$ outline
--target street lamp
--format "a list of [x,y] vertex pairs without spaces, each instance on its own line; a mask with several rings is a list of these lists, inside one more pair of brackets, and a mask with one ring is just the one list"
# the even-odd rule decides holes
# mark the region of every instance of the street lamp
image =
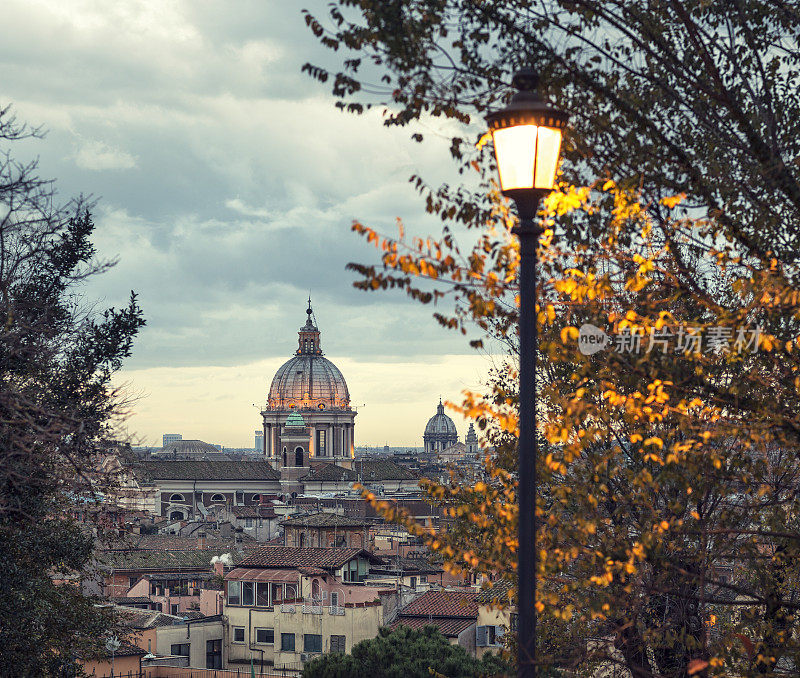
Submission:
[[567,114],[549,106],[537,93],[538,75],[531,69],[525,68],[515,73],[512,84],[519,90],[504,109],[491,113],[486,117],[492,137],[502,193],[515,201],[520,222],[513,230],[520,240],[520,300],[519,323],[520,348],[519,423],[520,433],[518,449],[519,460],[518,497],[519,508],[518,587],[518,674],[520,678],[536,676],[536,530],[536,470],[537,448],[536,425],[536,354],[537,350],[536,303],[536,254],[539,237],[544,232],[535,219],[541,198],[551,191],[554,185],[563,131],[568,119]]

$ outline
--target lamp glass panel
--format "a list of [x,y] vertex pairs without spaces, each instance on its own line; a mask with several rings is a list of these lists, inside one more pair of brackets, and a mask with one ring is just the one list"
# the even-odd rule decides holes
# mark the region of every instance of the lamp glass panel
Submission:
[[493,132],[494,147],[500,179],[501,189],[506,190],[533,187],[534,167],[536,148],[537,127],[533,125],[520,125],[497,130]]
[[546,189],[554,188],[555,176],[558,163],[562,134],[560,129],[545,127],[538,127],[538,135],[536,149],[536,160],[534,182],[535,188]]

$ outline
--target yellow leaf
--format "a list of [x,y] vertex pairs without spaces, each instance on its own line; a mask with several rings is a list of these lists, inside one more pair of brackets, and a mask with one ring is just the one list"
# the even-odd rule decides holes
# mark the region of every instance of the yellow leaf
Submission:
[[663,198],[659,201],[664,205],[670,209],[672,209],[687,197],[685,193],[680,193],[680,194]]

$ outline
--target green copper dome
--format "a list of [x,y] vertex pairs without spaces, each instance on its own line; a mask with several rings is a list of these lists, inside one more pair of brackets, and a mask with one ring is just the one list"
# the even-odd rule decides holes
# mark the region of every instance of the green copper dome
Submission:
[[285,427],[298,428],[304,428],[305,424],[304,420],[302,416],[298,411],[294,410],[289,415],[285,423]]

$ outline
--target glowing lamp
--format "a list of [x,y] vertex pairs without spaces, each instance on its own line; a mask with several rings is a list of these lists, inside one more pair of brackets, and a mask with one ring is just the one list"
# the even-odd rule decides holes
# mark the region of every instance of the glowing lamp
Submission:
[[538,75],[531,69],[525,68],[515,74],[511,84],[519,90],[505,108],[489,114],[486,119],[492,137],[502,193],[516,201],[522,218],[530,218],[534,216],[540,198],[553,189],[560,152],[563,129],[567,126],[568,114],[552,107],[542,100],[537,91]]

